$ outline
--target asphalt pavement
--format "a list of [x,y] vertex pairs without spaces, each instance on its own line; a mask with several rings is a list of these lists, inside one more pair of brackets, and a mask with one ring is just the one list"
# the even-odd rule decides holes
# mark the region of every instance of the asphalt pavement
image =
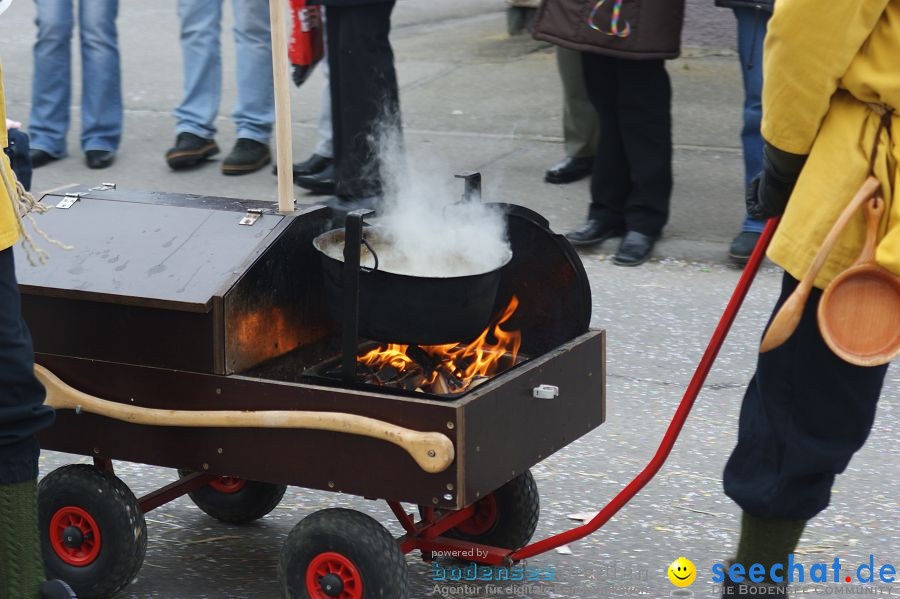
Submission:
[[[593,325],[608,329],[607,423],[533,468],[541,493],[542,512],[537,538],[580,524],[574,516],[594,513],[633,477],[653,455],[740,272],[726,262],[725,252],[741,221],[743,173],[739,140],[742,91],[734,47],[734,17],[708,0],[689,0],[684,57],[668,63],[674,86],[675,184],[671,219],[653,261],[637,269],[615,268],[607,258],[614,241],[582,254],[593,287]],[[543,171],[562,157],[560,87],[552,48],[527,38],[506,36],[503,3],[498,0],[398,0],[392,38],[397,58],[407,149],[411,155],[447,174],[478,169],[484,174],[486,200],[518,203],[542,212],[560,232],[581,223],[588,205],[587,181],[557,187],[543,183]],[[434,569],[409,555],[411,598],[456,597],[591,599],[602,597],[669,596],[674,589],[664,571],[679,555],[691,559],[699,570],[693,596],[713,597],[710,568],[733,555],[739,512],[721,492],[721,471],[735,440],[738,406],[754,367],[756,344],[780,284],[780,272],[768,265],[761,272],[666,467],[643,492],[597,534],[571,545],[567,553],[553,552],[530,559],[528,565],[555,572],[554,580],[538,588],[521,584],[498,592],[479,582],[466,586],[435,580]],[[125,136],[116,164],[105,172],[86,169],[78,144],[79,112],[75,104],[67,158],[34,172],[36,191],[74,183],[116,182],[119,188],[198,193],[274,201],[276,182],[268,169],[243,177],[221,176],[218,160],[186,172],[169,171],[162,156],[174,139],[172,110],[181,95],[181,65],[174,0],[161,3],[122,0],[120,16],[126,113]],[[312,511],[332,506],[351,507],[369,513],[399,533],[383,503],[291,487],[276,511],[246,528],[212,521],[185,497],[147,514],[149,545],[143,568],[121,598],[277,598],[276,567],[280,546],[293,526]],[[836,484],[831,506],[806,529],[799,554],[805,562],[861,564],[874,554],[876,563],[896,563],[899,538],[897,407],[900,402],[900,374],[891,369],[871,439]],[[8,116],[27,122],[30,100],[34,5],[20,0],[0,20]],[[296,158],[305,158],[314,147],[322,78],[319,71],[293,95],[293,145]],[[175,471],[122,462],[116,470],[139,496],[174,480]],[[229,114],[235,93],[233,69],[227,68],[217,142],[227,151],[235,140]],[[85,458],[45,451],[41,464],[42,473]],[[233,65],[234,51],[230,34],[223,37],[226,65]],[[80,98],[80,75],[76,74],[73,98]],[[297,190],[298,202],[315,201]]]

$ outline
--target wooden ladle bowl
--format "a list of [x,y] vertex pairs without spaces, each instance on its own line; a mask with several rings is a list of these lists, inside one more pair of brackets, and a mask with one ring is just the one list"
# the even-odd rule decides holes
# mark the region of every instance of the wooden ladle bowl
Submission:
[[888,363],[900,353],[900,277],[874,263],[878,228],[884,209],[884,200],[877,196],[867,203],[867,228],[865,245],[857,261],[832,281],[825,290],[820,300],[817,317],[820,330],[825,341],[835,354],[850,363],[861,366],[875,366]]

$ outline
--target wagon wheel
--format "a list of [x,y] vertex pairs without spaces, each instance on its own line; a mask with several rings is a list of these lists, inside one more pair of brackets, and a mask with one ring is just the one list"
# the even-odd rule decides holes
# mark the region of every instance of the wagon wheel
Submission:
[[[189,493],[191,500],[203,511],[212,517],[223,522],[235,524],[246,524],[264,517],[276,508],[286,491],[287,486],[226,476],[218,476],[206,486]],[[179,475],[183,477],[192,473],[186,470],[179,470]]]
[[397,542],[383,526],[367,515],[348,509],[326,509],[311,514],[294,527],[284,544],[279,562],[279,581],[285,598],[292,599],[408,599],[408,578],[405,558]]
[[510,481],[496,491],[476,502],[473,516],[445,533],[445,537],[514,550],[524,547],[531,539],[536,529],[540,510],[538,488],[529,470]]
[[147,547],[147,535],[145,519],[137,499],[126,485],[114,475],[90,465],[68,465],[55,470],[42,479],[38,488],[39,528],[41,536],[43,559],[48,578],[65,580],[81,598],[104,598],[112,596],[132,581],[141,567]]

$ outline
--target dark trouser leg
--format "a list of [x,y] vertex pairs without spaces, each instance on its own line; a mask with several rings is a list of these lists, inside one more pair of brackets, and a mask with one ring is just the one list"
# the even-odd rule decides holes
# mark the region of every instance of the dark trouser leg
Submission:
[[16,483],[35,479],[37,475],[38,444],[33,434],[51,425],[54,417],[52,409],[43,405],[44,390],[33,374],[33,353],[30,335],[21,316],[20,298],[15,277],[12,249],[0,250],[0,485]]
[[[821,512],[828,504],[835,476],[845,470],[852,456],[865,442],[875,417],[876,406],[888,366],[866,368],[852,365],[838,358],[825,344],[818,330],[816,313],[821,291],[813,289],[798,328],[783,346],[759,356],[757,370],[746,392],[741,411],[738,442],[724,470],[724,491],[747,513],[758,518],[776,518],[806,520]],[[776,306],[776,311],[796,286],[798,281],[785,274],[781,297]]]
[[379,158],[379,139],[387,135],[400,137],[399,95],[392,49],[389,41],[390,19],[395,0],[381,3],[348,7],[328,7],[327,30],[332,102],[336,187],[338,196],[363,197],[382,194],[381,166]]
[[616,60],[618,86],[617,111],[621,135],[631,176],[631,192],[626,202],[625,213],[626,228],[649,236],[658,236],[667,222],[673,181],[672,170],[672,153],[671,86],[663,60]]
[[594,155],[598,142],[599,129],[597,114],[589,99],[585,85],[581,53],[577,51],[557,46],[556,51],[557,63],[563,88],[563,127],[565,151],[567,157],[576,158],[590,157]]
[[32,178],[32,165],[30,157],[30,141],[28,135],[18,129],[8,129],[8,145],[6,152],[10,159],[10,164],[17,178],[22,184],[25,190],[30,190]]
[[631,175],[626,156],[617,110],[618,85],[616,59],[589,53],[581,53],[587,93],[597,113],[600,129],[591,182],[591,202],[588,218],[616,224],[624,223],[625,203],[631,192]]

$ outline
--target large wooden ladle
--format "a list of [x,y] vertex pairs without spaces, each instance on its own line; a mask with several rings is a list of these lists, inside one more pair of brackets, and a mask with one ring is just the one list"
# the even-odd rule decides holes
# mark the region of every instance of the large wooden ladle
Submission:
[[807,300],[815,279],[844,229],[856,210],[865,202],[873,197],[880,189],[881,185],[875,177],[869,176],[838,218],[829,232],[816,256],[798,285],[782,306],[772,321],[760,345],[760,352],[767,352],[780,346],[793,334],[801,318]]
[[95,397],[70,386],[42,365],[34,365],[34,372],[47,391],[45,404],[59,410],[74,409],[78,414],[89,413],[129,423],[152,426],[226,428],[263,428],[316,430],[365,436],[393,443],[406,451],[426,473],[440,473],[446,470],[455,460],[455,448],[451,439],[442,433],[415,431],[372,418],[347,413],[307,411],[223,411],[173,410],[146,408]]
[[876,195],[867,205],[867,229],[865,245],[859,257],[855,263],[831,282],[823,294],[818,307],[818,322],[821,333],[825,341],[835,354],[850,363],[861,366],[875,366],[888,363],[900,353],[900,277],[875,263],[878,228],[886,206],[884,200]]

